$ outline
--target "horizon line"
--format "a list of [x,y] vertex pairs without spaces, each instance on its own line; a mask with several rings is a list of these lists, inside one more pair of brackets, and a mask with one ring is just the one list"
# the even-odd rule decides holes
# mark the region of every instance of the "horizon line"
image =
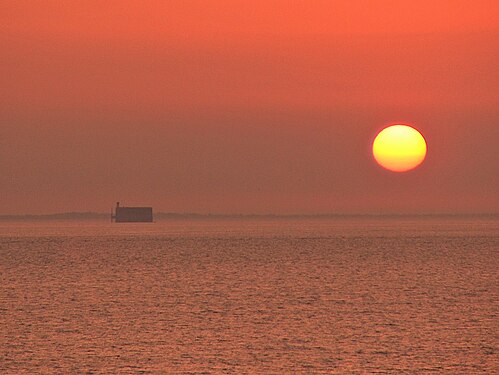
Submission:
[[[410,213],[406,212],[394,213],[375,213],[371,212],[361,213],[289,213],[287,214],[277,213],[198,213],[188,212],[184,213],[160,211],[154,214],[154,218],[167,219],[244,219],[273,218],[277,219],[310,218],[322,218],[375,217],[455,217],[486,216],[490,217],[499,216],[499,212],[463,212],[459,213],[443,212],[434,212]],[[0,220],[5,221],[11,219],[22,219],[27,220],[31,219],[48,220],[67,219],[65,220],[78,219],[102,219],[110,217],[109,213],[89,211],[67,211],[69,212],[33,214],[0,214]]]

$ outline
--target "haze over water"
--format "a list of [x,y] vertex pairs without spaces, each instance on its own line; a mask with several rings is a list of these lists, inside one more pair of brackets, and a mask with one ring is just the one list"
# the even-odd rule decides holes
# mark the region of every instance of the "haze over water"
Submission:
[[497,373],[497,281],[499,238],[499,220],[495,216],[478,218],[381,218],[310,220],[163,221],[152,224],[132,224],[122,225],[96,221],[0,222],[0,373],[92,373],[96,374],[159,373],[189,374],[234,373],[426,373],[439,372],[455,374]]

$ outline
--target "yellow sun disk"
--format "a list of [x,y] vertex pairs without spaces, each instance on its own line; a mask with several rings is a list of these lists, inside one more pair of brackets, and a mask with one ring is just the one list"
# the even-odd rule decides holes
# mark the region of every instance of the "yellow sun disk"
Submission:
[[427,149],[425,141],[423,137],[417,130],[405,125],[395,125],[384,129],[377,136],[373,144],[373,155],[376,161],[382,166],[387,169],[398,172],[402,172],[410,170],[421,164],[425,157]]

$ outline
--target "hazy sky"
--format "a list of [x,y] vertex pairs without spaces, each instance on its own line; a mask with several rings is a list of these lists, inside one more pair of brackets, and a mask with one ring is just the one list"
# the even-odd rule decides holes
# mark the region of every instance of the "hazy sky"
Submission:
[[[117,199],[128,205],[152,205],[156,211],[214,213],[372,213],[499,212],[499,1],[311,1],[234,0],[102,1],[15,1],[0,1],[0,214],[43,213],[70,211],[108,211]],[[371,157],[371,143],[378,130],[392,123],[408,123],[418,128],[427,139],[429,151],[426,162],[414,171],[398,174],[381,169]]]

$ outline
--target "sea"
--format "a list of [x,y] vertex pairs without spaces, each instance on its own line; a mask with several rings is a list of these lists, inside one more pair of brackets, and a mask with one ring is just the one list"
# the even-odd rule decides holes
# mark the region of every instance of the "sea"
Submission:
[[164,220],[153,223],[114,224],[103,220],[4,220],[0,222],[0,374],[498,374],[499,216],[453,216],[395,217],[349,217]]

